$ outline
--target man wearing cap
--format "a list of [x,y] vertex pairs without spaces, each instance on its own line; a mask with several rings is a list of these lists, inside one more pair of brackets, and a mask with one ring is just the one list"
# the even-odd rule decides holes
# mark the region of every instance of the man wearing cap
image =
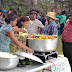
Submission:
[[32,9],[30,12],[30,18],[29,23],[26,29],[27,29],[29,35],[30,34],[37,34],[41,31],[39,30],[44,27],[42,23],[41,24],[41,20],[40,22],[37,18],[36,20],[37,14],[36,10]]
[[57,24],[55,23],[56,17],[54,12],[48,12],[46,16],[47,16],[47,18],[48,24],[46,25],[45,26],[42,32],[42,34],[51,35],[58,35],[58,33]]

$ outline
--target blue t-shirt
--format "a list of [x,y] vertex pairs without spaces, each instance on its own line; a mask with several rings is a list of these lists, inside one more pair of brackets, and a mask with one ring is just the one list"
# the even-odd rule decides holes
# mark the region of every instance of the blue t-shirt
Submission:
[[41,19],[41,16],[39,15],[38,14],[37,19]]
[[9,37],[5,35],[6,32],[13,31],[12,28],[13,27],[9,24],[10,25],[5,24],[0,30],[0,52],[10,52],[9,46],[11,41]]

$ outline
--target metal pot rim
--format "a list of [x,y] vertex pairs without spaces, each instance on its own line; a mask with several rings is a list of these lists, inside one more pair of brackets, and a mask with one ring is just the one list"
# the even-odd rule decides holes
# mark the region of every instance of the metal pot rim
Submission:
[[58,38],[59,37],[52,39],[38,39],[32,38],[28,38],[26,39],[38,40],[53,40]]
[[19,57],[11,58],[6,58],[0,57],[1,60],[1,58],[4,59],[17,59],[18,58],[19,60]]

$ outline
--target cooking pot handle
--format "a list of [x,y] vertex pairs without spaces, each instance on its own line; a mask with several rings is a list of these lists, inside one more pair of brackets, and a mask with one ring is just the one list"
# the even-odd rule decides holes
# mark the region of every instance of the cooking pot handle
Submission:
[[29,39],[33,40],[35,38],[26,38]]

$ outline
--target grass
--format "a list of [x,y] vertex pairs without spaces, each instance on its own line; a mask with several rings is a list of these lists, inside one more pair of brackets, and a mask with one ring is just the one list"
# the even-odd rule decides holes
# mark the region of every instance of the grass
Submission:
[[56,51],[58,51],[58,54],[63,54],[62,47],[61,35],[59,35],[58,38],[58,42]]
[[[56,51],[58,51],[58,54],[63,54],[62,49],[62,44],[61,39],[61,35],[59,35],[58,38],[58,42]],[[11,45],[10,47],[10,51],[13,52],[13,49]]]

